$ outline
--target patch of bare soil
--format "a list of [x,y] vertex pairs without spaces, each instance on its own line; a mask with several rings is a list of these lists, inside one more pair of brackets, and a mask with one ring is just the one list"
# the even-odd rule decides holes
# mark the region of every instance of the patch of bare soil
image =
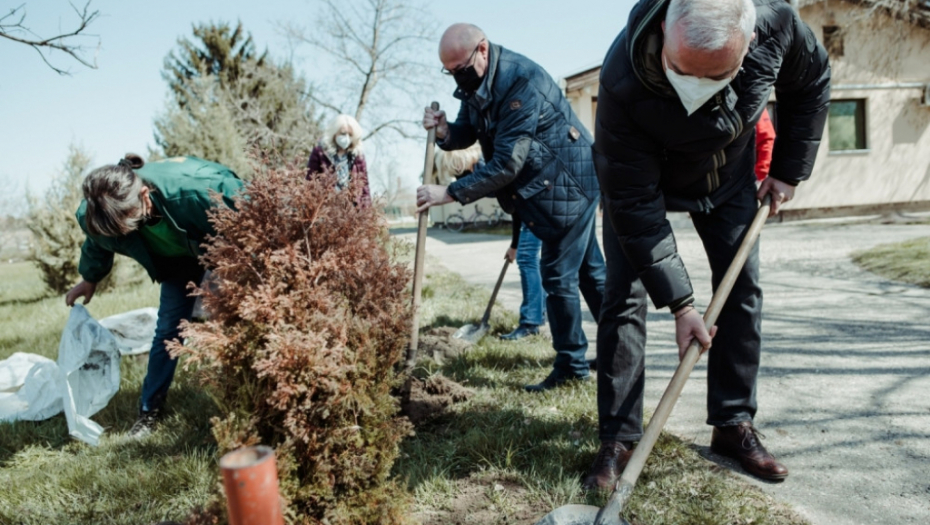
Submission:
[[441,414],[451,405],[465,401],[473,395],[473,391],[452,380],[440,375],[435,375],[423,380],[411,377],[406,383],[401,393],[401,413],[407,416],[410,421],[415,425]]
[[420,356],[431,358],[441,365],[445,359],[453,359],[465,353],[471,345],[467,342],[459,339],[455,339],[451,336],[457,331],[457,328],[451,327],[438,327],[430,330],[424,334],[420,335],[418,342],[418,352]]

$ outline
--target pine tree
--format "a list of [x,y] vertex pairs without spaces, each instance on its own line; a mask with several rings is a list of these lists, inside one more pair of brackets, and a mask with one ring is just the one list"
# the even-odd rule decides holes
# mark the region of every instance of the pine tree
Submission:
[[[27,259],[36,265],[48,289],[56,294],[63,294],[79,281],[78,264],[85,235],[75,217],[75,212],[83,199],[82,182],[88,171],[91,159],[87,152],[80,147],[72,144],[62,170],[41,199],[28,194],[28,211],[25,224],[34,237],[34,246]],[[114,258],[114,266],[109,276],[98,284],[97,291],[105,291],[117,282],[112,276],[116,275],[120,257]]]
[[289,65],[275,63],[267,57],[267,51],[258,55],[251,37],[239,23],[234,30],[222,23],[194,26],[194,36],[199,40],[196,44],[186,39],[179,40],[179,49],[171,53],[166,61],[163,76],[169,84],[170,96],[165,112],[156,119],[156,141],[165,156],[194,155],[227,165],[245,178],[250,178],[252,170],[248,155],[256,150],[286,161],[307,157],[320,128],[306,83]]

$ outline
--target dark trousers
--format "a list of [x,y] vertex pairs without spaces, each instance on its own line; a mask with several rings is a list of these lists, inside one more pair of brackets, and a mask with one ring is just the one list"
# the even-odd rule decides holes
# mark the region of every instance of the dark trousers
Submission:
[[548,318],[552,334],[553,346],[557,353],[554,365],[555,374],[561,378],[588,377],[589,370],[585,357],[588,341],[582,329],[582,316],[579,289],[595,319],[599,318],[604,289],[606,272],[604,258],[597,242],[595,225],[597,202],[594,202],[575,225],[557,240],[543,242],[541,252],[540,267],[544,290],[547,294],[546,302]]
[[196,298],[189,295],[187,285],[190,281],[199,282],[200,277],[190,279],[186,278],[162,281],[156,329],[149,357],[147,373],[143,383],[140,407],[144,412],[159,409],[163,406],[177,366],[177,360],[172,358],[166,348],[166,343],[179,337],[179,326],[182,320],[190,320]]
[[[641,282],[625,256],[609,220],[605,220],[603,231],[604,250],[608,261],[606,287],[597,344],[599,436],[602,441],[637,441],[643,434],[644,359],[646,339],[647,293]],[[738,277],[717,322],[718,332],[708,353],[707,395],[708,425],[726,426],[752,420],[756,412],[756,382],[760,360],[762,292],[759,283],[759,255],[757,243]],[[707,214],[692,214],[692,221],[703,244],[711,267],[713,290],[717,289],[757,211],[754,185],[749,186]]]

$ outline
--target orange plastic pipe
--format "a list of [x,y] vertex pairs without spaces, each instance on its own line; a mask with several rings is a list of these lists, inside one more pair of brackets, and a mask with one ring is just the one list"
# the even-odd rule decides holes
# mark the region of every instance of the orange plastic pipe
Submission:
[[221,458],[219,464],[222,472],[224,488],[227,496],[227,505],[230,525],[284,525],[274,451],[268,446],[257,446],[244,448],[228,453]]

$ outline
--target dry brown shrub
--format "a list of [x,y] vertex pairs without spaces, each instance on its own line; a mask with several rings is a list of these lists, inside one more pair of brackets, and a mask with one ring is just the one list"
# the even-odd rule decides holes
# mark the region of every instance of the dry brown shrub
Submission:
[[[186,346],[174,345],[172,354],[186,356],[186,366],[197,371],[216,398],[223,415],[211,421],[221,454],[242,446],[261,443],[275,447],[282,492],[291,523],[316,524],[406,523],[407,494],[389,474],[401,439],[411,431],[410,423],[398,416],[398,402],[390,393],[399,380],[394,370],[408,342],[411,317],[407,288],[411,272],[392,260],[386,226],[374,208],[360,209],[352,201],[353,191],[333,192],[334,179],[303,180],[303,167],[265,168],[265,174],[252,181],[234,211],[219,206],[211,217],[218,233],[203,258],[220,282],[213,290],[201,290],[211,321],[185,325],[183,336],[189,339]],[[209,522],[204,515],[197,522]]]

